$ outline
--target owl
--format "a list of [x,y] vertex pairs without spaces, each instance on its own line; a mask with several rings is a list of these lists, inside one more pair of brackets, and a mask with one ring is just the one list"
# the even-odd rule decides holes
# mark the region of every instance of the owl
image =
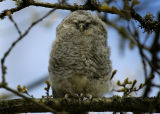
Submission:
[[105,25],[98,17],[87,11],[79,10],[72,13],[62,21],[56,29],[56,39],[53,43],[50,55],[49,66],[50,83],[51,83],[54,98],[55,97],[64,97],[66,94],[71,95],[81,94],[86,95],[90,95],[93,97],[102,97],[105,93],[109,91],[110,87],[110,82],[111,72],[112,68],[110,58],[110,50],[107,43],[107,31]]

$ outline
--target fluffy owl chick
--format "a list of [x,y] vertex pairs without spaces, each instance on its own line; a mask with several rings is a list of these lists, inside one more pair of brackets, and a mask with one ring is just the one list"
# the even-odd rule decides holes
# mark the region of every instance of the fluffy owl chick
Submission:
[[79,11],[75,11],[63,20],[56,30],[56,40],[54,41],[50,55],[49,66],[49,70],[50,80],[54,97],[64,97],[66,94],[71,95],[80,94],[87,95],[91,95],[94,97],[100,97],[104,95],[109,90],[110,86],[111,67],[110,54],[109,48],[107,44],[107,32],[105,28],[104,24],[99,18],[87,11],[77,10]]

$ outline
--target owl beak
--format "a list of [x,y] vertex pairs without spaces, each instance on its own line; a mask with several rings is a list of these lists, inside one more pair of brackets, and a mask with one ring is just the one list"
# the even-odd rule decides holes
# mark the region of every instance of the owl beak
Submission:
[[85,29],[85,24],[84,23],[80,23],[79,26],[80,32],[83,32]]

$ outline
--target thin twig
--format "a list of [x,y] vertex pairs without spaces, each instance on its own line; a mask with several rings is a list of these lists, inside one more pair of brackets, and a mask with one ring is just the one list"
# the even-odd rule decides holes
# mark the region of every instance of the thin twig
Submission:
[[20,36],[22,35],[22,34],[17,24],[14,20],[12,16],[10,11],[7,12],[7,13],[9,17],[9,18],[14,25],[16,29]]
[[159,73],[158,68],[157,70],[155,66],[154,66],[146,55],[144,55],[144,57],[147,61],[148,63],[153,69],[155,71],[160,75],[160,71]]
[[[30,101],[36,104],[49,111],[56,113],[56,111],[55,111],[51,108],[46,105],[45,105],[41,103],[37,103],[34,99],[30,99],[27,97],[21,94],[15,90],[7,86],[6,83],[5,76],[6,72],[6,68],[4,64],[7,57],[10,53],[16,44],[21,40],[28,34],[32,27],[33,27],[38,23],[42,21],[42,20],[48,16],[54,11],[56,10],[54,9],[51,10],[45,15],[31,24],[25,32],[24,34],[21,34],[21,32],[19,32],[20,36],[17,40],[12,43],[10,47],[6,52],[1,60],[2,70],[2,80],[1,87],[2,87],[7,90],[19,96],[24,98],[25,99]],[[12,21],[15,25],[17,30],[19,31],[19,29],[17,25],[11,17],[10,15],[11,22]]]
[[43,103],[37,102],[33,99],[29,98],[22,94],[21,94],[17,91],[7,86],[4,86],[3,88],[19,96],[24,98],[26,100],[30,101],[43,108],[51,112],[56,113],[56,111],[51,108]]
[[5,53],[1,60],[1,64],[2,74],[2,83],[5,84],[6,84],[5,76],[6,72],[6,66],[4,64],[7,57],[11,51],[19,41],[23,39],[29,32],[32,28],[33,27],[40,22],[45,18],[50,15],[54,10],[55,12],[55,9],[50,10],[46,15],[45,15],[31,24],[28,28],[17,40],[13,42],[9,48]]
[[158,88],[160,88],[160,85],[156,84],[151,83],[153,84],[150,85]]
[[19,7],[13,8],[5,10],[1,13],[0,14],[0,18],[3,19],[6,15],[7,17],[7,12],[10,11],[11,13],[11,14],[21,10],[27,7],[28,6],[23,6],[22,8],[21,6]]
[[140,42],[138,38],[135,38],[136,42],[137,40],[137,45],[139,50],[139,54],[140,53],[143,65],[144,73],[145,78],[147,78],[147,71],[145,59],[144,60],[145,54],[143,52],[143,48],[141,46]]

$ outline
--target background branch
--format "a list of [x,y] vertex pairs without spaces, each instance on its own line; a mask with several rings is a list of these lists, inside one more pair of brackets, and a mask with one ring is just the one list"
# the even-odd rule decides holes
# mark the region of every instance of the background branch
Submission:
[[[26,96],[11,88],[7,86],[4,86],[3,88],[21,97],[25,99],[22,99],[26,101],[28,102],[28,101],[32,103],[33,104],[37,105],[37,106],[46,110],[46,111],[55,112],[53,109],[43,103],[38,102],[34,99],[33,98],[29,98]],[[0,111],[1,112],[3,112],[3,111],[4,110]],[[0,102],[1,103],[3,104],[3,102]],[[5,107],[7,106],[5,105],[4,105]],[[15,111],[10,111],[13,112]],[[15,105],[15,104],[14,103],[14,105]],[[10,106],[9,105],[9,107],[10,107]],[[24,105],[24,107],[25,107],[25,106]],[[2,107],[1,106],[1,108],[2,108]],[[5,109],[5,111],[6,111],[6,110]],[[6,112],[4,112],[4,113],[5,113]]]
[[50,10],[46,15],[45,15],[31,24],[25,32],[21,35],[20,36],[17,40],[13,42],[9,48],[5,53],[1,60],[1,64],[2,74],[2,84],[6,85],[4,84],[6,84],[5,78],[6,70],[6,66],[4,64],[7,57],[11,51],[19,41],[23,39],[29,32],[32,28],[33,27],[40,22],[45,18],[50,15],[54,10],[55,12],[55,9]]
[[[29,92],[34,89],[45,83],[46,80],[48,80],[49,76],[47,75],[43,76],[42,78],[42,76],[38,79],[33,81],[33,82],[30,83],[26,85],[27,88]],[[14,97],[16,96],[12,93],[5,92],[7,93],[4,93],[0,95],[0,99],[9,99]]]
[[[127,19],[129,19],[131,18],[127,16],[130,15],[131,17],[132,18],[138,21],[141,25],[141,27],[145,29],[145,31],[159,31],[160,26],[160,22],[158,21],[153,20],[149,21],[148,21],[144,18],[142,18],[139,14],[135,12],[135,10],[131,8],[132,9],[127,9],[127,11],[126,13],[126,9],[122,10],[116,9],[118,8],[111,6],[113,7],[105,6],[93,7],[89,5],[75,5],[61,4],[57,3],[53,4],[49,3],[39,2],[33,0],[29,0],[26,2],[22,2],[19,7],[10,9],[11,10],[4,10],[3,13],[0,14],[0,18],[4,18],[6,16],[6,12],[9,11],[12,13],[13,13],[29,6],[39,6],[49,8],[59,9],[68,10],[72,10],[70,11],[77,10],[96,10],[100,12],[104,12],[108,13],[117,14]],[[129,14],[126,14],[127,12]]]
[[[22,97],[27,101],[29,101],[41,107],[42,108],[47,110],[51,112],[55,112],[53,109],[45,105],[46,104],[36,102],[34,99],[30,99],[24,95],[13,89],[7,86],[6,77],[5,79],[6,71],[7,68],[4,64],[7,57],[15,46],[16,46],[16,44],[24,38],[29,32],[32,28],[33,27],[40,22],[45,18],[50,15],[54,10],[55,12],[55,9],[53,9],[51,10],[45,15],[39,19],[33,22],[23,34],[20,33],[22,32],[19,33],[20,35],[18,39],[12,43],[8,50],[7,50],[1,60],[1,64],[2,76],[2,82],[0,84],[0,88],[3,88],[21,97]],[[18,26],[12,18],[10,17],[12,22],[13,22],[18,32],[19,32],[19,30]],[[7,11],[7,15],[10,16],[10,11]]]

